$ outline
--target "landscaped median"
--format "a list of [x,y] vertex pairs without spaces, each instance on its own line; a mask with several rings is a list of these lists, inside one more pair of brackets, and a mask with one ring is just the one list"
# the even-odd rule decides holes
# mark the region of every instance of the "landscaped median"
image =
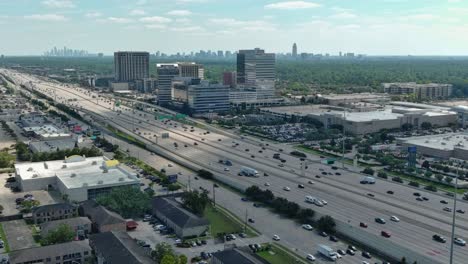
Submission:
[[130,142],[136,145],[137,146],[144,148],[146,148],[146,144],[140,141],[134,137],[119,130],[108,124],[106,128],[118,137],[128,142]]
[[256,252],[257,255],[270,263],[270,264],[301,263],[305,264],[306,262],[304,258],[292,252],[280,245],[276,243],[271,243],[267,244],[263,244],[262,247],[266,249],[261,251]]

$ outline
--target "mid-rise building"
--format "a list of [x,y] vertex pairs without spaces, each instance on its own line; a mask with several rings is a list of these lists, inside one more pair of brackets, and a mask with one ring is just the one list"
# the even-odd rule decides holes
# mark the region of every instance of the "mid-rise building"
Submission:
[[188,103],[188,89],[190,85],[196,85],[200,84],[200,79],[196,78],[188,77],[175,77],[172,81],[171,90],[172,88],[172,103],[175,104],[181,104]]
[[236,77],[237,75],[235,71],[232,71],[228,72],[223,72],[223,85],[227,85],[231,87],[235,87],[237,83]]
[[160,105],[168,104],[171,100],[171,96],[172,92],[171,90],[172,80],[176,77],[180,75],[179,67],[178,64],[157,64],[158,86],[157,84],[158,94],[158,101]]
[[115,82],[129,82],[144,79],[149,77],[149,52],[136,52],[124,51],[114,52],[114,62]]
[[418,100],[427,99],[431,99],[446,98],[451,96],[452,92],[452,84],[439,84],[435,83],[423,84],[418,84],[414,82],[409,82],[407,83],[384,83],[382,84],[385,93],[394,94],[411,94],[415,96]]
[[198,78],[202,80],[204,79],[204,69],[203,65],[195,63],[196,62],[178,62],[179,74],[180,77],[187,77]]
[[206,113],[211,112],[216,113],[229,111],[230,106],[229,101],[229,87],[218,83],[210,83],[207,81],[203,81],[197,85],[190,85],[188,88],[188,104],[194,113]]
[[266,53],[263,49],[256,48],[252,50],[240,50],[237,56],[237,84],[256,85],[257,81],[264,80],[275,81],[275,53]]
[[462,105],[457,105],[459,106],[452,107],[452,111],[455,111],[457,114],[457,120],[459,125],[463,128],[467,128],[468,126],[468,106]]

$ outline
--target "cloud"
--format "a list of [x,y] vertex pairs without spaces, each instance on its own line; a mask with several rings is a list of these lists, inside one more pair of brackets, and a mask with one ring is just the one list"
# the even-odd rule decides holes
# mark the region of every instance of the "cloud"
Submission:
[[90,18],[94,18],[102,16],[102,13],[93,11],[94,12],[89,12],[85,14],[85,16]]
[[132,19],[120,17],[108,17],[107,20],[109,22],[111,22],[119,24],[126,24],[134,22]]
[[434,20],[439,18],[440,17],[432,14],[420,13],[422,14],[416,14],[405,16],[400,17],[400,20],[406,20],[421,21],[425,21]]
[[133,9],[132,11],[131,9],[130,15],[133,16],[137,16],[144,15],[147,13],[143,10],[139,9]]
[[447,0],[448,3],[457,3],[461,2],[461,0]]
[[177,23],[182,23],[186,24],[191,22],[191,20],[187,18],[183,17],[184,18],[176,18],[175,21]]
[[166,29],[167,27],[166,25],[162,24],[149,24],[145,25],[146,28],[151,29]]
[[225,28],[227,27],[233,29],[231,30],[236,30],[243,31],[241,30],[250,31],[271,31],[276,30],[276,29],[275,25],[269,22],[261,20],[238,20],[230,18],[215,18],[208,20],[213,24],[222,26]]
[[330,16],[330,18],[337,19],[350,19],[355,18],[358,16],[353,13],[349,12],[341,12],[334,14]]
[[190,27],[179,27],[171,28],[172,31],[179,32],[201,32],[205,30],[205,29],[199,26],[192,26]]
[[192,12],[188,10],[174,10],[167,12],[167,15],[176,16],[188,16],[192,14]]
[[73,8],[75,7],[74,3],[70,0],[45,0],[40,3],[48,7],[53,8]]
[[138,0],[136,3],[136,5],[145,5],[147,2],[147,0]]
[[320,7],[321,5],[316,3],[305,1],[282,1],[284,2],[279,2],[270,4],[263,6],[267,9],[271,9],[290,10],[304,9]]
[[163,17],[159,16],[153,16],[151,17],[144,17],[138,20],[142,21],[140,22],[149,23],[168,23],[172,21],[170,18]]
[[34,14],[32,15],[24,16],[25,19],[40,21],[54,22],[59,21],[66,21],[67,19],[65,16],[56,14]]

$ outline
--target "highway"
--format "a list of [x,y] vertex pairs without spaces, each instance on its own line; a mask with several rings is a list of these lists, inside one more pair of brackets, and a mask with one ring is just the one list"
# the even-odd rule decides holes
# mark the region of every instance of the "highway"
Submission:
[[[82,108],[106,119],[108,123],[122,130],[128,130],[155,143],[157,135],[159,147],[176,155],[247,186],[255,185],[272,190],[275,195],[284,197],[305,207],[309,207],[322,214],[327,214],[357,227],[361,221],[368,223],[369,227],[363,231],[378,235],[382,230],[389,231],[392,235],[391,240],[399,244],[444,263],[448,262],[449,243],[442,244],[432,240],[432,235],[436,233],[450,238],[451,214],[442,210],[443,207],[452,207],[450,198],[420,190],[416,190],[430,201],[418,202],[412,194],[416,189],[385,181],[379,181],[374,185],[359,185],[361,175],[340,170],[333,170],[328,166],[314,162],[310,163],[303,178],[301,170],[301,161],[296,157],[280,152],[276,144],[269,143],[270,146],[259,146],[266,143],[251,138],[247,139],[232,138],[224,134],[209,133],[197,127],[185,129],[183,124],[172,121],[166,123],[140,111],[135,111],[123,106],[116,108],[123,113],[113,111],[113,103],[107,103],[86,90],[39,82],[34,77],[14,75],[13,77],[24,82],[33,80],[38,90],[50,96],[57,95],[57,99],[78,109]],[[468,215],[458,214],[456,235],[465,239],[468,238]],[[252,167],[259,171],[261,175],[268,173],[269,177],[250,178],[236,175],[242,166]],[[328,206],[318,207],[305,203],[304,198],[308,194],[328,201]],[[465,263],[468,255],[464,247],[455,246],[455,263]],[[227,166],[217,163],[220,158],[229,159],[233,163],[228,172],[223,169]],[[281,162],[272,158],[274,153],[279,153],[287,161],[280,167]],[[383,225],[374,222],[375,216],[387,219],[387,224]],[[397,223],[389,220],[390,215],[397,215],[401,221]],[[464,202],[459,204],[459,209],[468,210],[468,205]],[[165,132],[170,132],[170,138],[164,139],[160,136]],[[305,184],[304,190],[297,188],[298,183]],[[286,186],[291,188],[291,192],[282,190]],[[449,202],[445,205],[439,202],[443,199]],[[393,195],[385,193],[390,190],[394,191]],[[369,197],[367,193],[372,193],[375,197]],[[75,103],[67,99],[76,99]],[[271,186],[264,186],[267,181]],[[338,171],[342,176],[335,175]],[[315,184],[309,184],[310,179]],[[316,179],[316,175],[322,176]]]

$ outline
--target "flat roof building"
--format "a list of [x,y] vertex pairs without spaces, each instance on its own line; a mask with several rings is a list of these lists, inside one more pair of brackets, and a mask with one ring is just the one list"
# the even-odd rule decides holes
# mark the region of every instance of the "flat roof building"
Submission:
[[422,154],[427,156],[436,157],[442,159],[448,159],[453,158],[465,160],[468,160],[468,133],[450,133],[444,134],[423,136],[403,138],[398,138],[396,142],[405,147],[416,146],[417,150],[417,153]]
[[199,84],[195,85],[189,85],[187,92],[188,100],[188,104],[194,113],[207,113],[211,112],[216,113],[229,111],[230,107],[229,98],[229,87],[218,83],[211,83],[207,81],[203,81]]
[[256,85],[257,81],[264,80],[275,81],[276,77],[275,70],[275,53],[266,53],[263,49],[256,48],[252,50],[239,50],[237,57],[237,84]]
[[14,251],[9,253],[9,263],[14,264],[45,263],[63,264],[76,263],[84,263],[92,257],[91,248],[89,245],[88,240],[82,240],[80,241],[74,241],[57,244],[46,246],[30,248]]
[[385,94],[367,93],[355,93],[351,94],[334,94],[322,95],[318,96],[320,97],[327,100],[329,105],[339,106],[340,105],[346,106],[348,104],[360,102],[374,103],[377,102],[386,102],[390,101],[390,96],[389,96]]
[[179,77],[186,77],[197,78],[201,80],[205,79],[204,78],[204,68],[202,64],[198,64],[194,62],[178,62],[179,73]]
[[434,83],[424,84],[420,84],[413,82],[409,82],[407,83],[383,83],[382,85],[385,93],[392,94],[413,94],[418,99],[433,99],[446,98],[451,96],[452,92],[452,84],[442,84]]
[[149,77],[149,53],[147,52],[121,51],[117,51],[119,52],[114,52],[114,62],[115,82],[127,82],[144,79]]
[[455,111],[457,114],[457,120],[459,125],[463,128],[467,128],[468,126],[468,106],[466,105],[457,105],[459,106],[452,107],[452,111]]
[[157,64],[157,73],[158,77],[157,86],[158,94],[157,92],[158,98],[159,105],[163,105],[171,102],[172,88],[171,90],[172,81],[175,77],[179,76],[180,73],[178,64]]
[[17,163],[15,166],[16,178],[20,187],[24,191],[58,189],[62,194],[67,195],[69,200],[78,202],[94,198],[101,194],[110,192],[112,188],[119,186],[124,186],[128,185],[135,186],[139,186],[139,178],[127,168],[119,164],[118,161],[109,160],[103,156],[99,157],[86,158],[79,156],[71,156],[63,160],[40,162]]

